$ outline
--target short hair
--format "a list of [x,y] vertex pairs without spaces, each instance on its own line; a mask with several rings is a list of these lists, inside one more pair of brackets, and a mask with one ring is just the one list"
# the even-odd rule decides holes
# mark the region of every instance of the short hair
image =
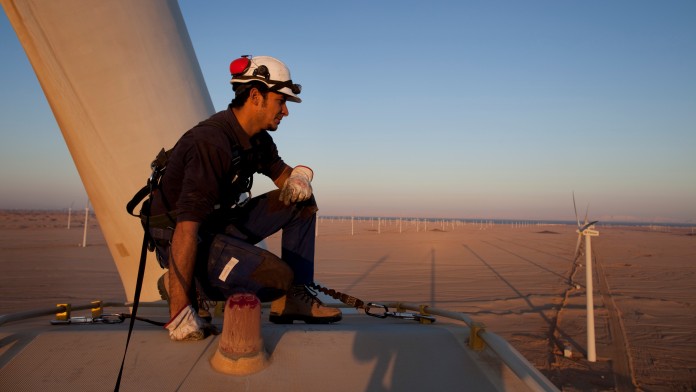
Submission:
[[235,96],[230,105],[234,108],[238,108],[243,106],[249,97],[251,90],[255,87],[265,99],[270,88],[266,84],[256,81],[253,81],[245,83],[233,83],[233,91],[235,92]]

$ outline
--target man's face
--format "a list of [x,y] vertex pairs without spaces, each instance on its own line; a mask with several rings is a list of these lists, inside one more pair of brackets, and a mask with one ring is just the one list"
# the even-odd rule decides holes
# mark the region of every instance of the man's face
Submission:
[[275,131],[278,127],[283,117],[287,116],[289,113],[286,104],[286,95],[274,92],[268,92],[261,105],[261,110],[263,118],[263,124],[266,124],[265,129],[269,131]]

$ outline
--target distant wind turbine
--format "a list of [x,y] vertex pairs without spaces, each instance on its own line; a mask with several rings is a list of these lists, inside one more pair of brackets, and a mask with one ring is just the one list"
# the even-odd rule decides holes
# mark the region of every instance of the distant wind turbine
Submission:
[[573,202],[576,220],[578,228],[577,233],[579,233],[574,255],[574,261],[579,255],[580,245],[584,237],[585,242],[586,292],[587,301],[586,305],[587,319],[587,358],[589,362],[596,362],[595,334],[594,319],[593,288],[592,260],[591,241],[591,237],[600,235],[598,231],[594,230],[594,226],[598,221],[588,222],[587,218],[589,209],[589,202],[587,207],[584,222],[582,227],[578,218],[574,194],[573,192]]
[[71,215],[72,209],[74,202],[73,200],[69,208],[68,216],[67,229],[69,230],[71,227]]
[[89,212],[89,207],[90,203],[88,198],[85,210],[84,226],[82,248],[86,247],[87,233],[88,224]]

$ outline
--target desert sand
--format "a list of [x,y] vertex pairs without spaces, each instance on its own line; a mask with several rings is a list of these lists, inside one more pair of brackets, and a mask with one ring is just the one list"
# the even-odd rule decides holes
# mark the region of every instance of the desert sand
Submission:
[[[658,229],[646,227],[597,226],[601,236],[593,238],[594,286],[597,362],[586,361],[585,273],[583,256],[574,263],[573,254],[577,237],[573,225],[440,223],[388,220],[360,221],[320,218],[317,233],[316,278],[321,284],[367,301],[384,302],[400,301],[420,303],[464,313],[506,339],[558,387],[567,391],[591,390],[696,391],[696,292],[693,281],[696,276],[696,237],[689,228]],[[124,301],[126,296],[96,219],[90,218],[86,246],[82,248],[84,213],[73,214],[69,231],[66,212],[0,211],[0,314],[49,307],[61,302],[85,303],[95,299]],[[279,234],[266,240],[269,250],[279,251]],[[565,358],[564,347],[573,355]]]

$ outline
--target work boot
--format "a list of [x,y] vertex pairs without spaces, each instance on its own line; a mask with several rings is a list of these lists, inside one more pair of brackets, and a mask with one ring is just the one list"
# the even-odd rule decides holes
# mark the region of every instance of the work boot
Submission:
[[[205,321],[209,323],[212,321],[212,316],[209,310],[211,301],[208,301],[203,297],[198,289],[196,289],[196,301],[197,299],[196,307],[199,318],[200,317]],[[161,299],[166,301],[169,303],[168,289],[169,283],[169,272],[168,270],[157,280],[157,286]]]
[[279,299],[272,302],[271,307],[269,321],[278,324],[292,324],[294,320],[303,321],[308,324],[321,324],[337,322],[343,318],[340,309],[325,306],[317,297],[315,292],[312,291],[304,285],[297,285],[290,288],[287,294]]

